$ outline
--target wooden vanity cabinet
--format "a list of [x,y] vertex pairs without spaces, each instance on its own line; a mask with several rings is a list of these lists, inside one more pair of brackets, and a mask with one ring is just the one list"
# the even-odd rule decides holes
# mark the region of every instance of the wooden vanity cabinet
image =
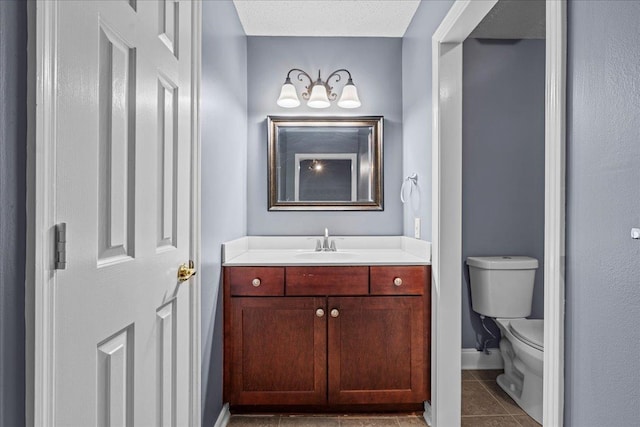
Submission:
[[313,314],[319,309],[325,311],[326,298],[307,298],[289,297],[263,298],[251,297],[249,298],[233,298],[231,320],[232,361],[230,378],[232,394],[229,399],[233,404],[244,405],[266,405],[278,403],[292,405],[317,405],[326,403],[326,374],[327,370],[326,355],[326,320]]
[[338,315],[328,319],[328,403],[333,404],[374,404],[423,402],[427,397],[425,379],[424,311],[421,297],[388,296],[384,297],[328,297],[328,312]]
[[224,399],[234,407],[280,407],[347,410],[351,407],[359,409],[393,407],[415,404],[416,408],[430,398],[430,268],[426,266],[296,267],[224,267],[225,332],[224,343]]

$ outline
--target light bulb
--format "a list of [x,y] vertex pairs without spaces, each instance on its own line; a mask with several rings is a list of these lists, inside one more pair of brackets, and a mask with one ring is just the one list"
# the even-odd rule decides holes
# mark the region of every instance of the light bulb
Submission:
[[326,108],[330,106],[330,102],[328,98],[326,89],[324,85],[316,83],[312,88],[311,95],[307,104],[310,108]]
[[299,106],[300,102],[297,96],[295,86],[291,83],[288,77],[284,84],[283,84],[280,95],[277,101],[277,105],[286,108],[293,108]]
[[342,108],[356,108],[361,106],[361,103],[359,99],[356,86],[355,86],[350,78],[348,82],[344,87],[341,96],[338,102],[338,106]]

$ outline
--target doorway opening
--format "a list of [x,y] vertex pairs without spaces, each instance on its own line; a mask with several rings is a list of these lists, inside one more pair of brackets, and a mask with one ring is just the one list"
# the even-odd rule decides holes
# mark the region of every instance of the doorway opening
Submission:
[[[426,409],[426,415],[434,426],[457,425],[461,422],[460,392],[461,358],[450,357],[460,353],[462,284],[462,147],[463,43],[483,19],[489,15],[498,1],[459,1],[455,3],[434,35],[432,45],[433,93],[433,285],[434,305],[432,327],[433,342],[432,367],[432,402]],[[544,341],[543,416],[546,425],[562,425],[563,415],[564,313],[564,255],[565,99],[566,1],[546,1],[545,58],[545,87],[544,228]]]

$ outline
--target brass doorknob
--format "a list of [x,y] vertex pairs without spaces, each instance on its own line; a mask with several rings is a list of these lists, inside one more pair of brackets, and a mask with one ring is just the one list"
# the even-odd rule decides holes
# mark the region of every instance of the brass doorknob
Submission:
[[182,282],[186,281],[196,274],[196,271],[194,262],[190,260],[188,264],[182,264],[179,266],[178,273],[178,279],[181,283]]

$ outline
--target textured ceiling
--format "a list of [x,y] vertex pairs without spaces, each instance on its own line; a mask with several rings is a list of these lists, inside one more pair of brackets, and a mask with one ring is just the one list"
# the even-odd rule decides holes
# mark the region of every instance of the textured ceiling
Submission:
[[406,30],[421,0],[252,0],[233,0],[246,35],[252,36],[324,36],[347,37],[402,37]]
[[483,20],[470,35],[469,38],[510,39],[545,39],[545,0],[500,0]]

